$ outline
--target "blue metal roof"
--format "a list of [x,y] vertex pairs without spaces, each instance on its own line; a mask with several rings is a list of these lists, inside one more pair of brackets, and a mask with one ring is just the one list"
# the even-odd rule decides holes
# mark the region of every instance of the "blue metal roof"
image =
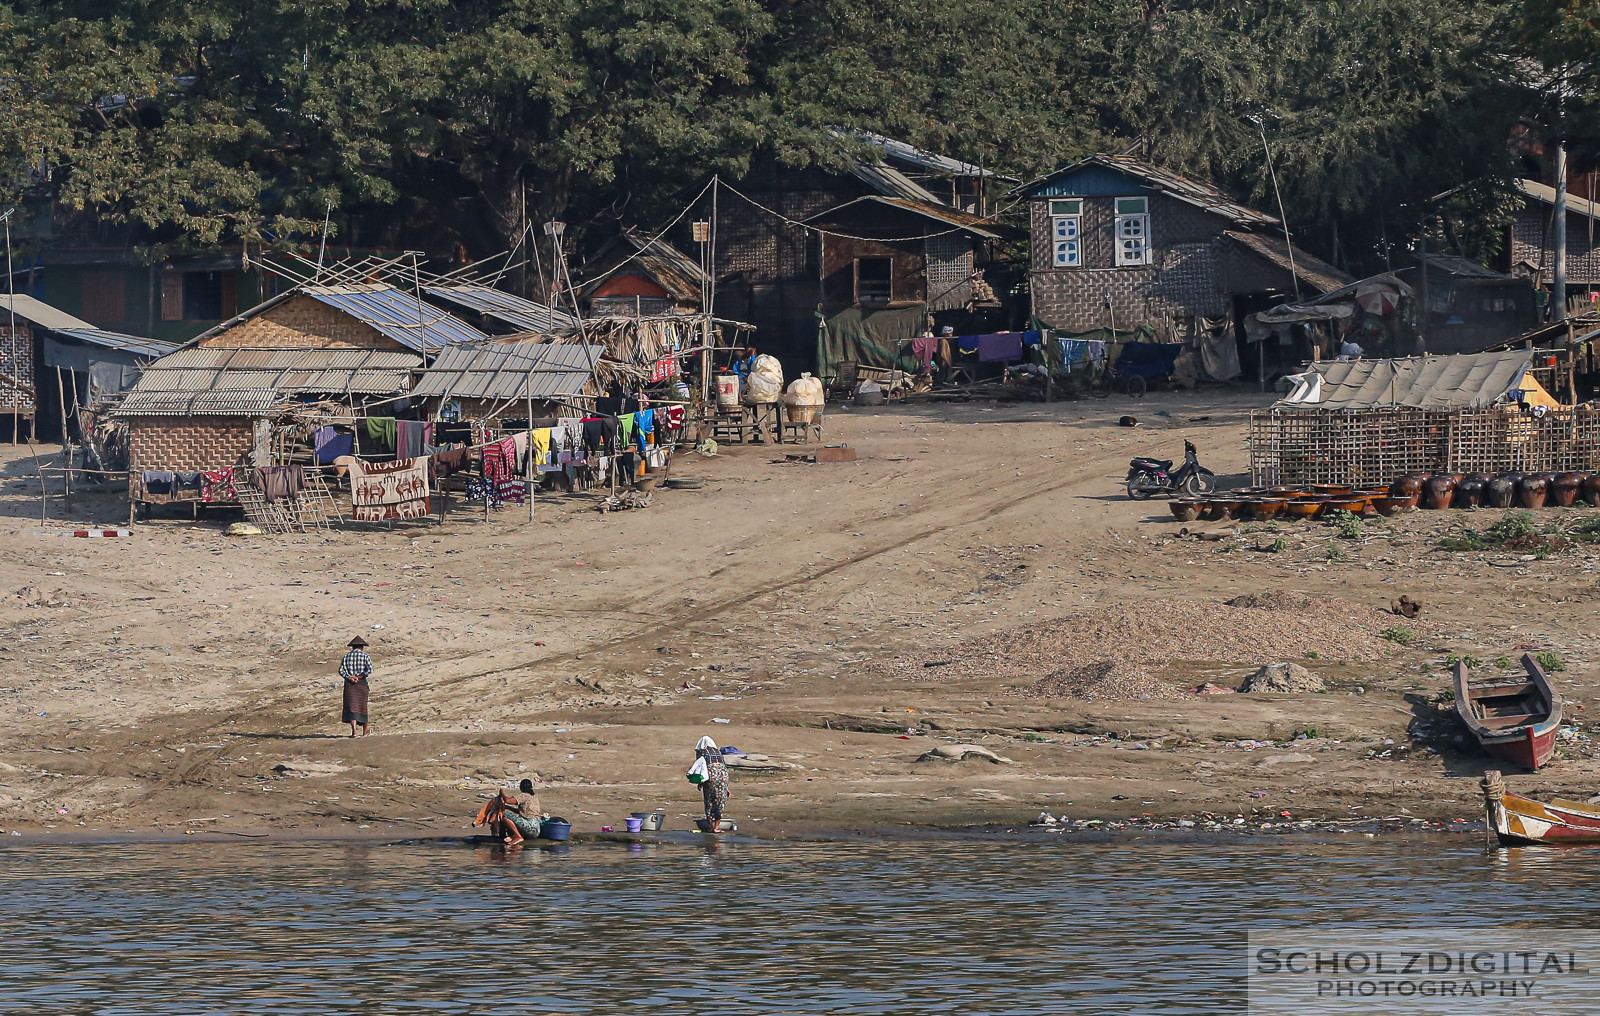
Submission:
[[424,287],[424,292],[432,296],[478,312],[522,330],[543,333],[572,330],[578,327],[578,320],[566,312],[488,286],[471,284],[456,284]]
[[312,297],[366,323],[386,336],[414,350],[427,353],[458,343],[488,340],[488,336],[450,314],[421,302],[418,297],[389,286],[373,285],[307,286],[301,291]]

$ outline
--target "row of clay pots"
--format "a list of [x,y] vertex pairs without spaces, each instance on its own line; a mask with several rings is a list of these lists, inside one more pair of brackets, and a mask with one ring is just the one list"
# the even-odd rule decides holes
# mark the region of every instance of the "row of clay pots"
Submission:
[[1415,501],[1408,497],[1394,497],[1385,489],[1358,490],[1344,485],[1313,485],[1303,487],[1245,488],[1204,496],[1180,498],[1169,502],[1169,510],[1178,521],[1241,519],[1264,521],[1278,518],[1301,519],[1325,517],[1338,512],[1349,512],[1360,515],[1375,511],[1384,515],[1391,515],[1415,506]]
[[1600,507],[1600,472],[1556,472],[1484,474],[1409,474],[1396,480],[1390,489],[1391,496],[1416,497],[1424,508],[1434,509],[1483,507],[1536,509],[1548,506],[1568,507],[1580,502]]

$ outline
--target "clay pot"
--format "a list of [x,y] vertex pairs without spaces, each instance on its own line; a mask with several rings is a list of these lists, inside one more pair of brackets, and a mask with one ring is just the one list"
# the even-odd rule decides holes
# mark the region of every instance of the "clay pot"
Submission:
[[1600,507],[1600,473],[1590,474],[1584,479],[1581,490],[1581,497],[1591,506]]
[[1341,511],[1347,511],[1356,515],[1365,514],[1369,506],[1369,500],[1363,497],[1353,496],[1344,496],[1340,497],[1330,497],[1326,503],[1322,512],[1319,517],[1331,517]]
[[1408,496],[1387,496],[1376,499],[1373,503],[1375,510],[1384,517],[1392,517],[1414,507],[1413,497]]
[[1430,509],[1440,510],[1449,508],[1453,500],[1453,496],[1459,477],[1453,474],[1436,474],[1427,478],[1424,484],[1423,506]]
[[1296,519],[1305,519],[1313,517],[1323,508],[1324,500],[1315,498],[1302,498],[1287,502],[1286,509],[1289,517]]
[[1217,521],[1226,517],[1226,508],[1224,504],[1216,500],[1209,500],[1202,503],[1200,508],[1199,517],[1202,521]]
[[1509,508],[1515,499],[1517,486],[1520,479],[1520,474],[1502,474],[1492,479],[1486,486],[1483,501],[1486,506],[1496,508]]
[[1276,486],[1268,489],[1267,493],[1272,496],[1283,497],[1303,493],[1303,488],[1290,486]]
[[1287,499],[1267,497],[1255,502],[1252,506],[1252,513],[1255,519],[1264,521],[1273,519],[1283,513],[1287,505]]
[[1351,493],[1353,489],[1352,485],[1344,484],[1312,484],[1312,490],[1315,494],[1324,496],[1339,495],[1343,495]]
[[1534,510],[1544,507],[1548,498],[1550,485],[1550,474],[1539,473],[1525,476],[1518,485],[1517,494],[1517,501],[1523,508]]
[[1169,509],[1176,520],[1182,522],[1192,522],[1200,515],[1201,503],[1190,500],[1174,500],[1169,502]]
[[1489,478],[1474,474],[1464,478],[1457,484],[1453,497],[1453,506],[1457,508],[1473,508],[1480,507],[1484,502],[1485,492]]
[[1549,498],[1550,502],[1559,507],[1571,507],[1576,499],[1583,484],[1584,474],[1577,472],[1565,472],[1558,475],[1551,486]]
[[1404,497],[1420,496],[1425,476],[1421,474],[1404,474],[1393,481],[1389,488],[1389,496]]

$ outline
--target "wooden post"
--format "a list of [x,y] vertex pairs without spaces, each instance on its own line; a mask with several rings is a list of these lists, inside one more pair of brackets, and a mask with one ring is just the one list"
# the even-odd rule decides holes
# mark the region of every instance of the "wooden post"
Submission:
[[62,370],[61,366],[56,366],[55,371],[58,384],[58,399],[62,430],[61,440],[64,449],[68,447],[69,438],[65,396]]
[[531,384],[533,384],[533,374],[528,374],[528,378],[523,383],[523,391],[528,397],[528,522],[533,522],[533,394],[531,394]]

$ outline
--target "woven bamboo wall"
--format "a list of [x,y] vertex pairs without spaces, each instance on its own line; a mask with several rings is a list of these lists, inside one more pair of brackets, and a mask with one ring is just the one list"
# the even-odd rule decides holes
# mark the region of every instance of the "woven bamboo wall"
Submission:
[[1288,411],[1275,409],[1253,411],[1250,423],[1251,470],[1255,484],[1351,483],[1361,486],[1383,486],[1403,473],[1600,470],[1600,405],[1556,408],[1539,420],[1506,406],[1444,412],[1400,408],[1353,411]]

